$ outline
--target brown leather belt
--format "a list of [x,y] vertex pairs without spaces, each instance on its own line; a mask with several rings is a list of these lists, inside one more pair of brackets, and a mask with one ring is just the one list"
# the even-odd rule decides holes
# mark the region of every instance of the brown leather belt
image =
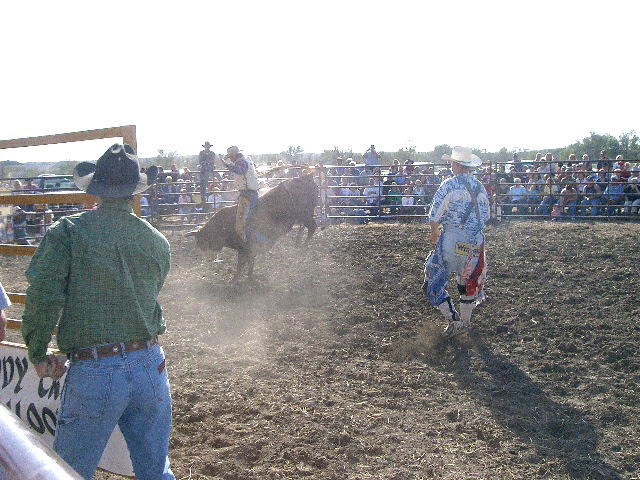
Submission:
[[[69,357],[73,360],[89,360],[102,358],[116,355],[125,352],[131,352],[148,348],[157,344],[158,342],[158,337],[156,336],[148,340],[135,340],[122,343],[116,343],[94,347],[79,349],[73,351]],[[94,349],[96,355],[94,357]]]

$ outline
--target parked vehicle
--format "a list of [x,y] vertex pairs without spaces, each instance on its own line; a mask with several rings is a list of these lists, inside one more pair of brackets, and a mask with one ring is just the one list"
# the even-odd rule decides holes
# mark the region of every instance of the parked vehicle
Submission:
[[[52,223],[62,217],[80,211],[86,207],[81,204],[68,204],[46,204],[24,205],[21,206],[26,216],[26,233],[29,239],[35,240],[37,242]],[[10,190],[12,194],[66,193],[80,192],[81,190],[77,188],[71,175],[41,174],[36,177],[32,177],[27,179],[19,179],[23,184],[22,188]]]
[[35,183],[39,191],[43,192],[56,191],[79,191],[73,180],[73,176],[64,175],[46,174],[42,174],[35,178],[33,183]]

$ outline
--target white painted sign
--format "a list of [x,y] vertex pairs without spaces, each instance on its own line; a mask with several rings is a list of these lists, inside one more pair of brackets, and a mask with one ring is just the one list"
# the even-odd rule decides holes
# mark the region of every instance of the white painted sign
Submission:
[[[63,385],[66,375],[59,380],[54,381],[50,378],[41,379],[29,361],[26,348],[20,345],[0,343],[0,402],[5,405],[16,415],[21,419],[51,447],[54,437],[57,411],[60,404]],[[126,476],[134,476],[133,470],[128,450],[120,429],[117,426],[108,443],[99,465],[101,469],[113,473]]]

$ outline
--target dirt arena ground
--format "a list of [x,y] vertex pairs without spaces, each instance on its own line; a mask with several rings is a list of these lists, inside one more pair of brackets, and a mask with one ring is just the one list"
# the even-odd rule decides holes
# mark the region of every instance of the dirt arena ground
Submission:
[[[172,246],[173,267],[161,298],[170,331],[163,337],[174,398],[174,426],[170,447],[172,467],[178,479],[530,479],[640,479],[640,423],[637,419],[640,402],[640,305],[636,292],[640,223],[559,223],[515,221],[487,229],[490,275],[486,290],[490,300],[475,311],[475,329],[469,334],[445,342],[439,333],[444,326],[438,312],[427,305],[420,291],[428,228],[425,224],[341,225],[320,231],[308,250],[295,249],[292,235],[283,239],[268,256],[259,257],[254,283],[230,284],[236,255],[224,250],[220,264],[193,249],[193,239],[176,232],[166,232]],[[3,282],[16,289],[15,262],[2,258]],[[99,479],[118,478],[102,474]]]

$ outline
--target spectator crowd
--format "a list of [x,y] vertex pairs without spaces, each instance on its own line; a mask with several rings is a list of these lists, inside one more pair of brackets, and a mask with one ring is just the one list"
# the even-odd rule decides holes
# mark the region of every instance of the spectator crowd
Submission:
[[[579,161],[574,153],[565,161],[559,161],[550,154],[538,153],[533,161],[520,161],[515,154],[512,162],[496,164],[475,172],[487,190],[492,203],[493,216],[544,216],[555,220],[585,216],[611,215],[637,216],[640,210],[639,165],[632,165],[619,155],[611,161],[603,150],[598,161],[592,162],[585,153]],[[393,216],[407,222],[426,216],[433,195],[442,181],[453,175],[447,165],[417,164],[411,160],[394,159],[390,165],[379,165],[379,155],[372,144],[358,163],[352,158],[337,157],[331,165],[318,164],[322,201],[326,216],[334,218],[353,218],[356,223],[366,223],[374,218]],[[232,189],[233,173],[226,171],[214,171],[204,201],[198,187],[196,173],[185,167],[179,170],[174,164],[171,169],[161,170],[156,192],[149,195],[149,201],[143,200],[143,215],[166,215],[177,214],[185,221],[197,222],[199,215],[207,212],[205,205],[211,205],[214,211],[221,206],[233,204],[238,194]],[[281,160],[276,166],[278,180],[299,174],[296,165],[284,165]]]
[[[555,221],[580,217],[615,216],[634,217],[640,215],[640,164],[627,162],[619,155],[611,160],[603,150],[594,162],[585,153],[579,158],[572,153],[566,161],[555,159],[552,154],[537,154],[533,161],[521,161],[515,153],[512,162],[495,164],[476,170],[475,174],[485,187],[491,201],[492,216],[498,219],[505,216],[530,216],[547,217]],[[394,217],[405,223],[425,218],[434,194],[441,182],[453,175],[448,165],[395,160],[389,165],[381,165],[381,156],[372,145],[359,159],[338,157],[330,165],[316,164],[320,186],[319,220],[349,218],[358,223],[366,223],[375,218]],[[203,183],[201,172],[174,165],[166,169],[159,167],[158,181],[153,189],[141,196],[141,212],[143,217],[176,216],[182,224],[202,223],[207,213],[235,203],[238,193],[233,186],[233,172],[210,168]],[[13,206],[11,214],[0,223],[0,240],[7,243],[13,242],[27,244],[28,220],[34,206]],[[300,174],[299,166],[294,162],[289,166],[279,160],[264,183],[270,188],[282,180]],[[30,181],[13,180],[11,191],[34,191],[35,187]],[[52,222],[52,215],[47,215],[41,222],[36,237],[41,237]]]
[[579,161],[573,153],[566,162],[558,161],[548,152],[544,157],[538,152],[534,161],[529,163],[521,162],[515,157],[507,172],[505,164],[499,164],[495,172],[492,167],[487,167],[482,174],[482,181],[492,200],[499,215],[536,215],[549,216],[554,220],[584,216],[596,216],[600,215],[613,216],[638,216],[640,204],[639,174],[640,165],[632,165],[619,155],[613,161],[608,158],[606,152],[602,151],[597,162],[592,162],[585,153]]
[[[637,216],[640,211],[639,165],[632,165],[619,155],[611,161],[603,150],[597,162],[591,162],[586,153],[578,160],[575,154],[570,155],[566,162],[555,160],[551,154],[538,153],[532,162],[522,162],[515,154],[512,162],[487,166],[476,174],[485,187],[492,202],[492,212],[497,218],[504,215],[543,216],[556,220],[581,216]],[[453,174],[447,166],[417,165],[409,159],[402,164],[395,159],[387,171],[378,166],[358,164],[351,158],[338,157],[334,165],[327,168],[325,179],[332,216],[355,216],[360,223],[366,223],[372,216],[393,215],[410,221],[412,217],[424,215],[439,184]]]

